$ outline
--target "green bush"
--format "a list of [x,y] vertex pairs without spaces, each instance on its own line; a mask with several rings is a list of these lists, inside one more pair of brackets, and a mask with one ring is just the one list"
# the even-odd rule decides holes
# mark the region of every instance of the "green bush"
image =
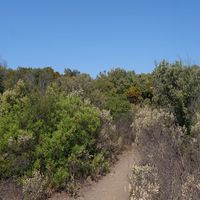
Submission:
[[129,199],[132,200],[136,200],[140,199],[145,200],[159,200],[160,198],[159,192],[160,188],[158,178],[157,170],[153,167],[146,165],[142,166],[138,165],[134,165],[131,170],[130,181],[130,188]]
[[200,72],[199,68],[189,67],[190,66],[185,66],[180,62],[176,62],[171,64],[163,60],[156,68],[153,73],[154,84],[153,91],[153,102],[156,107],[162,107],[167,108],[169,112],[173,113],[177,121],[180,126],[185,126],[190,134],[191,126],[194,118],[194,114],[199,106],[200,80]]
[[95,153],[95,138],[97,137],[98,131],[100,127],[100,114],[98,110],[90,105],[81,100],[81,98],[75,95],[67,96],[63,96],[61,95],[56,104],[57,108],[57,113],[59,120],[57,126],[57,130],[49,134],[44,134],[42,144],[38,145],[37,152],[38,157],[37,166],[39,161],[40,170],[42,169],[49,178],[50,183],[56,187],[64,186],[67,181],[74,179],[80,179],[89,175],[90,175],[90,166],[91,158]]
[[25,95],[26,89],[24,84],[20,81],[13,90],[8,90],[3,93],[0,97],[0,105],[1,103],[0,112],[0,138],[1,136],[0,145],[0,177],[7,177],[21,175],[25,173],[31,166],[32,161],[31,161],[33,154],[32,155],[33,145],[33,135],[32,130],[27,130],[23,122],[26,121],[26,110],[23,108],[28,104],[28,100]]
[[54,86],[49,87],[45,94],[35,93],[33,92],[29,95],[24,84],[21,80],[14,88],[3,93],[0,97],[0,133],[1,137],[0,144],[0,178],[18,178],[21,180],[34,177],[34,172],[38,170],[47,180],[48,187],[55,189],[63,188],[73,193],[72,188],[76,189],[78,182],[83,180],[90,176],[95,179],[100,175],[106,173],[109,167],[109,163],[114,159],[114,154],[121,148],[118,144],[118,138],[112,124],[112,117],[104,112],[95,107],[81,97],[75,92],[68,95],[57,92]]
[[126,116],[128,117],[130,113],[131,107],[130,103],[128,101],[126,96],[124,95],[111,95],[113,96],[108,96],[106,102],[105,108],[108,110],[110,110],[110,112],[114,119],[117,119],[121,117]]

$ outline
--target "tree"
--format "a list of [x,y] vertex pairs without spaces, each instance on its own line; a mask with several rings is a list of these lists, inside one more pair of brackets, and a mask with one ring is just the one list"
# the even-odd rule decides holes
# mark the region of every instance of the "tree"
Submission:
[[4,81],[4,85],[5,89],[10,89],[14,87],[17,83],[19,80],[23,80],[25,84],[29,87],[30,90],[38,90],[44,93],[47,87],[57,79],[61,75],[57,72],[53,72],[55,71],[50,67],[42,68],[44,69],[38,68],[31,68],[19,67],[15,70],[9,69],[6,70]]
[[64,76],[69,77],[73,77],[74,75],[74,77],[80,74],[81,73],[77,70],[73,70],[69,68],[65,68],[67,69],[64,69]]
[[0,93],[4,93],[3,92],[5,88],[4,85],[4,81],[6,72],[6,68],[0,65]]

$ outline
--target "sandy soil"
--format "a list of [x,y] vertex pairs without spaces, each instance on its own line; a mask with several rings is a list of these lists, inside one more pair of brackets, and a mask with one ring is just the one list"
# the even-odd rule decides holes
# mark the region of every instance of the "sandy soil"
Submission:
[[22,192],[21,188],[16,186],[16,184],[15,184],[11,181],[0,181],[0,200],[22,200]]

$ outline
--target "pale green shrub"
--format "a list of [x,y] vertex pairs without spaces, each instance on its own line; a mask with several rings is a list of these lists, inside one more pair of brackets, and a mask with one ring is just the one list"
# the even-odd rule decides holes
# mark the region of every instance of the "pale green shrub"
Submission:
[[[170,135],[170,136],[177,145],[180,145],[182,142],[182,137],[184,134],[184,128],[175,125],[175,119],[173,115],[174,114],[171,114],[162,109],[153,109],[148,107],[144,107],[137,113],[133,124],[132,123],[133,130],[136,134],[136,143],[140,144],[144,134],[148,134],[149,137],[157,137],[161,135],[161,134]],[[160,132],[155,133],[156,130],[163,130]]]
[[[132,126],[134,131],[136,132],[136,142],[139,148],[143,164],[150,166],[150,169],[157,169],[155,173],[149,173],[155,178],[153,179],[145,174],[148,170],[143,168],[138,170],[134,169],[132,176],[132,180],[136,180],[134,184],[131,180],[132,190],[131,194],[133,200],[138,198],[132,195],[138,192],[136,185],[141,185],[144,187],[140,187],[139,194],[144,197],[142,198],[139,195],[138,199],[151,199],[150,197],[145,197],[146,193],[149,193],[149,187],[145,188],[146,183],[152,180],[156,180],[159,186],[159,199],[164,200],[200,200],[200,125],[200,115],[197,113],[196,123],[191,127],[191,134],[189,137],[185,128],[178,126],[173,115],[170,114],[161,109],[153,109],[146,107],[139,111]],[[140,179],[135,178],[138,171],[140,174]],[[156,199],[156,197],[152,198],[152,199]]]
[[46,199],[47,180],[44,176],[43,176],[37,171],[36,171],[32,174],[34,175],[30,178],[27,178],[23,180],[23,200],[39,200]]
[[185,167],[185,163],[183,160],[182,153],[183,137],[185,134],[185,130],[181,127],[177,126],[175,119],[173,115],[161,109],[154,109],[146,107],[140,110],[136,116],[134,123],[132,125],[133,129],[136,133],[136,142],[139,148],[142,159],[144,163],[154,167],[157,169],[159,185],[160,189],[160,199],[165,200],[173,200],[178,199],[181,195],[181,186],[182,182],[180,177],[182,176]]
[[145,200],[154,200],[159,199],[159,191],[160,187],[158,181],[158,175],[156,169],[147,165],[142,166],[136,165],[135,164],[132,168],[130,179],[130,194],[129,199],[132,200],[140,200],[138,199]]
[[97,149],[101,151],[105,152],[107,158],[108,158],[111,160],[113,160],[116,155],[120,150],[122,147],[122,143],[121,139],[116,133],[116,127],[113,123],[113,121],[112,116],[111,116],[109,111],[105,110],[100,111],[101,127],[97,140]]
[[182,196],[182,200],[198,200],[200,197],[200,182],[199,177],[191,174],[187,176],[184,183],[182,185],[182,190],[181,188]]

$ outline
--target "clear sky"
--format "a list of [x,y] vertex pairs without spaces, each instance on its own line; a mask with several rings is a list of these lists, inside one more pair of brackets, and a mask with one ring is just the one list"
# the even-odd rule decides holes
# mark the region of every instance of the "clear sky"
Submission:
[[0,0],[0,59],[6,61],[9,67],[16,68],[17,66],[30,67],[40,67],[51,66],[57,71],[62,72],[67,67],[89,73],[94,76],[101,71],[108,70],[115,67],[121,67],[131,70],[135,70],[137,73],[153,71],[155,61],[159,61],[164,58],[170,61],[180,59],[189,64],[194,63],[200,64],[200,0]]

